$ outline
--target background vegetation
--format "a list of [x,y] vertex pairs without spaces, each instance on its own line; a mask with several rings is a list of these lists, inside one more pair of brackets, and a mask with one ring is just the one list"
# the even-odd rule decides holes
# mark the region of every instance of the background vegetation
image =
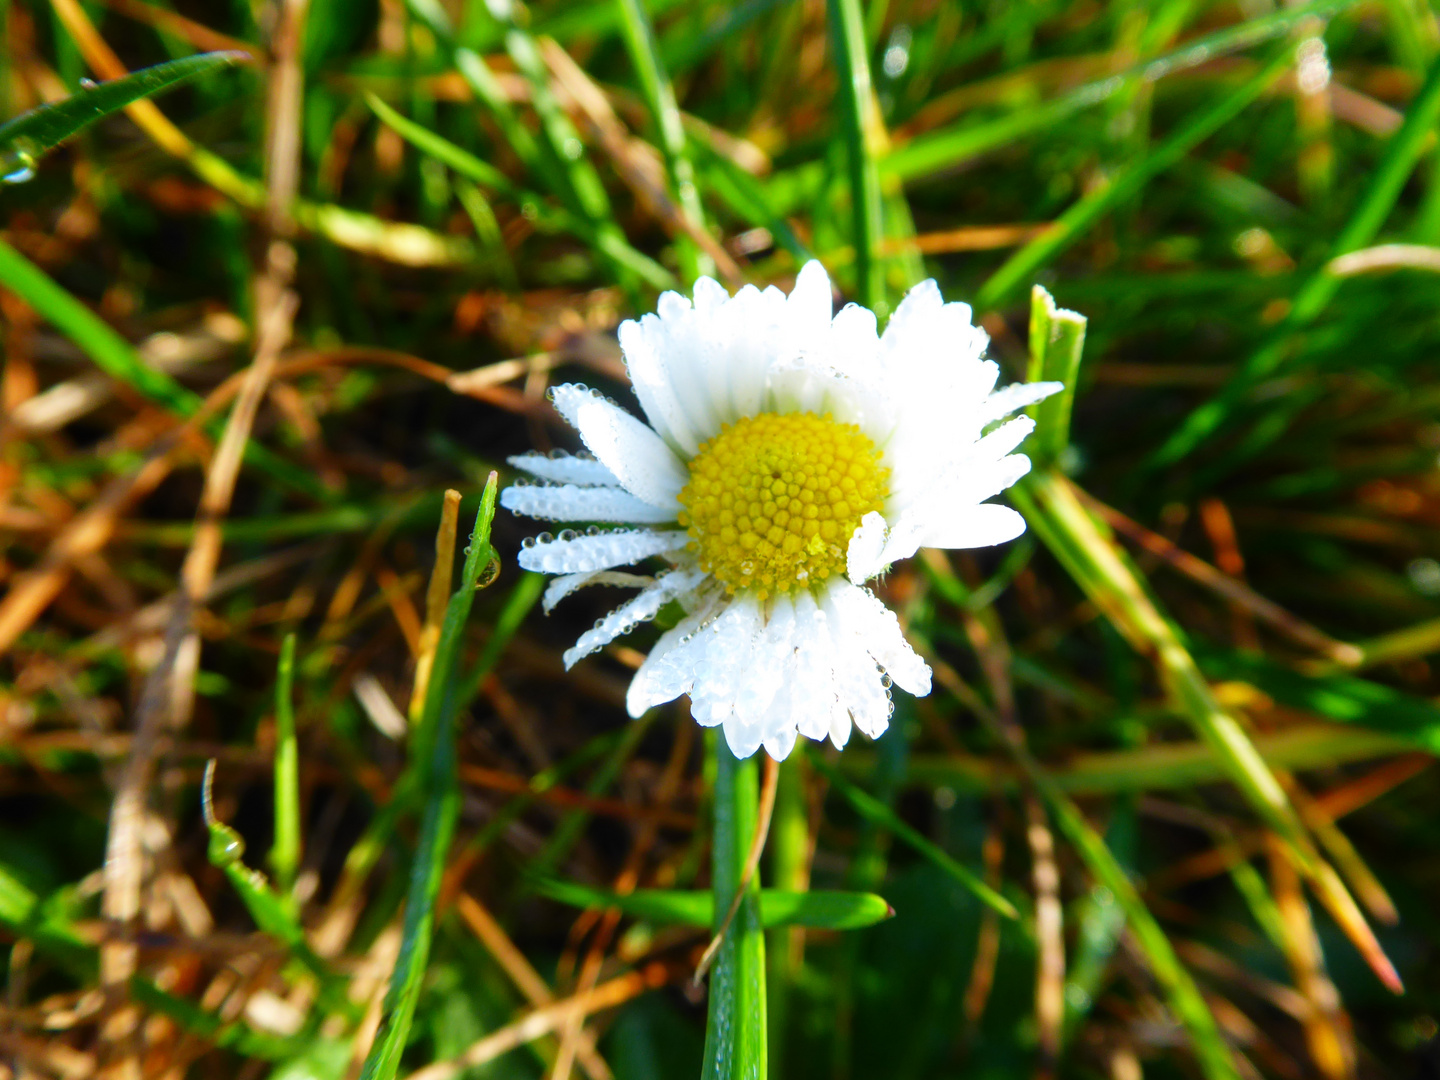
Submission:
[[[1426,0],[1331,3],[879,0],[512,4],[505,0],[0,0],[2,116],[76,96],[73,112],[2,130],[0,644],[0,919],[7,955],[0,1069],[17,1076],[415,1077],[682,1077],[700,1072],[707,1005],[691,977],[708,932],[679,909],[709,883],[711,787],[700,732],[678,705],[627,721],[622,692],[654,631],[644,629],[563,676],[559,653],[610,601],[583,594],[543,619],[539,581],[513,567],[525,523],[490,515],[480,490],[508,453],[574,443],[544,402],[550,381],[583,380],[627,401],[614,327],[698,275],[787,286],[804,257],[822,258],[845,295],[884,312],[925,275],[974,307],[1009,378],[1060,371],[1076,388],[1036,436],[1037,473],[1014,496],[1032,529],[1006,550],[922,555],[882,586],[938,672],[931,698],[897,697],[893,728],[879,742],[797,752],[782,770],[765,884],[878,892],[897,914],[861,930],[830,914],[768,931],[769,1072],[780,1077],[1435,1076],[1440,932],[1435,649],[1440,649],[1440,380],[1435,270],[1440,269],[1440,27]],[[189,81],[121,113],[88,82],[216,50],[239,54],[166,71]],[[1038,280],[1083,323],[1026,296]]]

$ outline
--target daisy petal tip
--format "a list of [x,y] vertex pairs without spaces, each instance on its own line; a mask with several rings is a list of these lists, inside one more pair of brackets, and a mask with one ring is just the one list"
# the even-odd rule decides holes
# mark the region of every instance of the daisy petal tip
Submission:
[[884,556],[888,530],[884,517],[878,511],[871,511],[862,518],[861,523],[852,537],[847,550],[847,575],[852,583],[859,585],[880,573],[886,564]]

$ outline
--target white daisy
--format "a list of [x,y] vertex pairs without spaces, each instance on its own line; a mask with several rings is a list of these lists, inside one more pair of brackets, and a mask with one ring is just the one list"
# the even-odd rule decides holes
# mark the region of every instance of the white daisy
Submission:
[[[972,548],[1007,542],[1024,532],[1024,520],[1011,508],[984,502],[1022,478],[1031,462],[1013,451],[1034,426],[1027,416],[991,425],[1060,389],[1059,383],[1017,384],[996,392],[997,364],[981,358],[988,339],[963,303],[944,303],[933,279],[911,290],[880,337],[873,312],[852,303],[834,315],[830,282],[821,264],[810,262],[789,294],[747,286],[733,297],[708,277],[696,283],[693,303],[673,291],[661,295],[657,313],[620,325],[619,337],[631,382],[649,424],[579,383],[554,387],[551,400],[593,456],[526,454],[509,461],[538,479],[505,489],[500,503],[515,513],[549,520],[618,523],[626,527],[543,534],[526,542],[518,561],[527,570],[556,574],[544,597],[545,611],[585,584],[640,586],[641,591],[595,624],[564,655],[567,668],[677,600],[687,615],[661,636],[629,686],[627,705],[632,716],[687,693],[701,725],[722,725],[731,750],[744,759],[762,745],[776,760],[787,757],[799,734],[844,746],[853,724],[873,739],[888,727],[891,682],[920,697],[930,692],[930,670],[906,642],[896,617],[864,584],[892,563],[927,547]],[[654,577],[615,571],[657,556],[670,566]]]

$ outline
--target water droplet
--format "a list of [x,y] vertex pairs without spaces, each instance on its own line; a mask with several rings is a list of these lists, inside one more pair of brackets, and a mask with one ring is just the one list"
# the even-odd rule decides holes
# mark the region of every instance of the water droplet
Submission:
[[887,673],[881,675],[881,680],[880,680],[882,687],[888,691],[893,684],[893,680],[889,674]]
[[571,455],[568,450],[561,448],[556,448],[549,451],[547,456],[552,460],[563,460],[568,459]]
[[554,538],[552,534],[548,532],[542,532],[535,537],[535,542],[538,544],[549,544],[553,542]]
[[499,555],[492,550],[485,567],[476,580],[475,587],[477,591],[486,588],[499,577],[502,565]]
[[527,537],[522,540],[521,544],[522,548],[531,549],[537,545],[534,537]]
[[569,529],[565,529],[560,532],[558,538],[561,541],[568,542],[576,539],[578,535],[575,530]]
[[553,403],[555,399],[555,387],[549,387],[545,392],[546,400]]
[[591,388],[588,392],[593,399],[602,399],[603,395],[599,389]]
[[81,77],[78,81],[79,87],[83,90],[91,90],[98,89],[99,83],[87,77]]
[[586,530],[586,536],[596,536],[601,534],[602,530],[597,526],[591,525]]
[[26,182],[34,178],[36,174],[36,156],[24,145],[18,145],[0,154],[0,181],[15,184]]

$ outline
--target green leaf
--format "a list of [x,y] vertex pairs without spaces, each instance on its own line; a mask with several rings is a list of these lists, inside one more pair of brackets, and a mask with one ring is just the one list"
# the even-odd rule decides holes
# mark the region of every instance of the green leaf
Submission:
[[210,71],[250,60],[244,52],[211,52],[164,63],[135,72],[120,79],[86,87],[63,101],[39,107],[12,119],[0,127],[0,179],[14,184],[33,178],[35,165],[41,156],[92,123],[118,111],[136,101],[182,84]]
[[[839,891],[801,891],[762,889],[759,895],[761,925],[766,929],[787,926],[800,926],[812,929],[839,930],[858,929],[884,921],[895,914],[888,903],[877,894]],[[552,899],[580,908],[613,908],[627,915],[655,922],[708,927],[714,922],[714,896],[709,890],[638,890],[622,895],[554,879],[546,879],[537,884],[536,891]]]
[[481,577],[494,556],[490,538],[499,478],[492,472],[483,494],[458,587],[447,606],[420,720],[411,742],[412,760],[424,765],[420,786],[428,795],[411,873],[400,948],[385,1001],[381,1025],[363,1067],[360,1080],[393,1080],[408,1039],[426,969],[435,923],[435,906],[461,805],[456,770],[455,723],[459,702],[455,684],[465,629]]

